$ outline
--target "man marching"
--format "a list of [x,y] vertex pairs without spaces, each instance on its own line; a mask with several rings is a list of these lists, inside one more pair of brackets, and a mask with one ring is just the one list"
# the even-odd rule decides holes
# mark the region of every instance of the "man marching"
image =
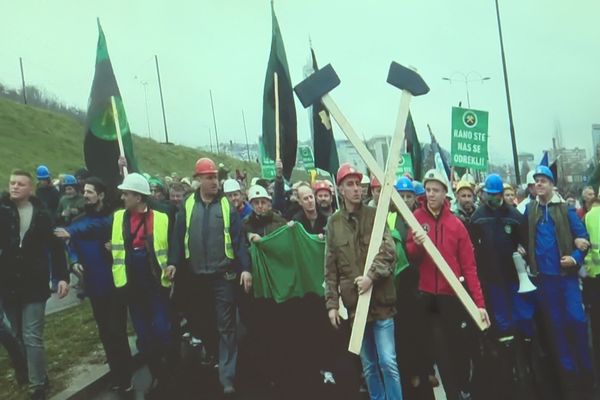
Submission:
[[[185,200],[184,206],[177,216],[172,249],[169,254],[169,262],[180,267],[180,272],[185,275],[191,301],[201,306],[191,311],[190,322],[196,331],[204,331],[206,338],[213,341],[211,351],[218,352],[219,364],[219,379],[226,395],[233,395],[235,391],[234,384],[238,353],[236,320],[237,316],[236,285],[241,285],[247,294],[253,285],[248,252],[245,246],[242,226],[238,212],[219,189],[218,172],[216,165],[211,159],[201,158],[196,162],[195,177],[200,183],[199,189]],[[206,329],[207,319],[216,315],[216,329],[218,333],[218,345],[213,337],[217,332],[211,332]]]
[[[467,317],[463,307],[449,285],[432,260],[426,253],[422,245],[425,241],[425,235],[429,236],[457,277],[463,277],[469,292],[480,312],[482,321],[489,325],[489,319],[484,304],[484,300],[477,274],[474,254],[467,230],[459,219],[451,213],[446,197],[448,189],[445,177],[439,171],[431,170],[425,174],[424,184],[427,198],[425,203],[413,213],[425,231],[415,232],[407,236],[407,250],[410,262],[419,265],[419,288],[423,317],[427,319],[429,326],[427,330],[432,335],[433,325],[439,323],[443,337],[437,338],[437,349],[435,358],[439,368],[445,392],[449,400],[458,398],[462,378],[470,367],[465,361],[461,349],[465,348],[463,329]],[[423,340],[430,346],[435,340],[431,337]]]
[[168,390],[170,372],[167,366],[166,359],[171,343],[171,329],[168,311],[168,290],[175,273],[175,267],[167,264],[167,257],[169,238],[169,219],[167,214],[151,209],[148,204],[151,193],[148,181],[139,173],[131,173],[125,177],[122,184],[117,187],[121,191],[125,209],[116,211],[113,218],[111,242],[113,261],[112,270],[115,288],[124,288],[132,323],[137,335],[137,343],[139,351],[146,358],[153,380],[151,386],[147,393],[147,398],[164,398]]
[[359,295],[373,287],[372,295],[366,327],[360,355],[365,379],[371,399],[380,399],[395,400],[402,399],[402,394],[394,342],[394,320],[396,295],[392,276],[396,263],[395,245],[386,226],[381,247],[366,275],[363,272],[376,212],[375,208],[364,206],[362,202],[361,180],[364,176],[347,162],[341,166],[337,173],[337,182],[342,198],[343,207],[330,218],[327,227],[327,243],[325,273],[326,290],[325,299],[330,321],[334,328],[340,328],[339,303],[340,296],[351,317],[354,317]]

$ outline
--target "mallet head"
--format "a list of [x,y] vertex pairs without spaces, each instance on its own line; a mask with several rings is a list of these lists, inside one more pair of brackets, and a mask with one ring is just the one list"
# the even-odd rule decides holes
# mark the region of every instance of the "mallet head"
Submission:
[[405,90],[409,92],[414,96],[422,95],[428,93],[430,89],[419,74],[413,70],[405,67],[395,62],[392,62],[388,74],[387,82],[396,87],[402,90]]
[[294,91],[302,104],[305,108],[320,102],[321,98],[340,84],[340,80],[330,63],[326,65],[326,66],[318,70],[294,87]]

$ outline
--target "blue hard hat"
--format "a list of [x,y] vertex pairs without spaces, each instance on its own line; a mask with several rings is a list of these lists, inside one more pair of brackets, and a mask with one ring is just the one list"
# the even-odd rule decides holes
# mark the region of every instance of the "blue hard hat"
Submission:
[[540,166],[536,167],[535,172],[533,176],[534,180],[537,176],[543,176],[549,179],[553,182],[554,182],[554,176],[550,168],[544,165],[538,165]]
[[483,191],[489,194],[500,194],[504,191],[502,179],[498,174],[491,174],[486,177],[484,186]]
[[50,177],[50,172],[47,166],[43,165],[39,165],[36,169],[36,175],[37,179],[49,179]]
[[413,186],[415,191],[415,195],[417,196],[421,196],[426,194],[423,184],[421,182],[414,180],[416,181],[412,181]]
[[412,182],[408,177],[402,176],[397,181],[395,185],[395,189],[399,192],[410,192],[415,193],[415,189]]
[[72,175],[65,175],[63,181],[63,186],[70,186],[77,185],[78,183],[76,178]]

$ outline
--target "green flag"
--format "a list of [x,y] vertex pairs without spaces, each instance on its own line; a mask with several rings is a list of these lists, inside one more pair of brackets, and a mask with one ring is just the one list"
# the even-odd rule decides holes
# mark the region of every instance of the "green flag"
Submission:
[[[334,177],[339,167],[339,161],[337,149],[332,129],[329,113],[321,102],[312,106],[313,139],[314,159],[316,167],[327,171]],[[311,47],[312,66],[313,70],[317,71],[318,67],[314,51]]]
[[272,3],[272,38],[270,54],[265,79],[263,100],[262,135],[267,156],[272,159],[276,160],[275,118],[274,73],[277,72],[278,78],[280,145],[280,153],[283,164],[283,171],[285,178],[289,180],[296,161],[297,135],[297,125],[294,99],[288,65],[283,41],[276,16],[274,10]]
[[111,96],[114,96],[117,110],[125,155],[127,159],[129,172],[134,172],[138,170],[137,163],[134,155],[131,134],[120,93],[110,60],[104,33],[98,20],[99,35],[97,48],[95,72],[90,94],[86,119],[86,130],[84,142],[84,155],[87,168],[92,175],[99,177],[110,187],[114,188],[123,179],[120,175],[118,166],[119,150],[111,100]]
[[295,297],[302,297],[308,293],[315,293],[323,297],[325,242],[318,239],[316,235],[308,234],[300,223],[296,223],[291,227],[285,225],[251,245],[250,250],[252,262],[253,287],[255,297],[274,299],[278,304]]

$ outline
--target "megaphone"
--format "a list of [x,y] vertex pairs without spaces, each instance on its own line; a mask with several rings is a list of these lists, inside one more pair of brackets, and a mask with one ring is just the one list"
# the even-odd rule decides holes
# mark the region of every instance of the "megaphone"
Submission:
[[519,252],[514,252],[512,257],[518,276],[519,282],[519,286],[518,293],[526,293],[534,291],[538,288],[534,285],[531,281],[527,272],[527,265],[524,259]]

